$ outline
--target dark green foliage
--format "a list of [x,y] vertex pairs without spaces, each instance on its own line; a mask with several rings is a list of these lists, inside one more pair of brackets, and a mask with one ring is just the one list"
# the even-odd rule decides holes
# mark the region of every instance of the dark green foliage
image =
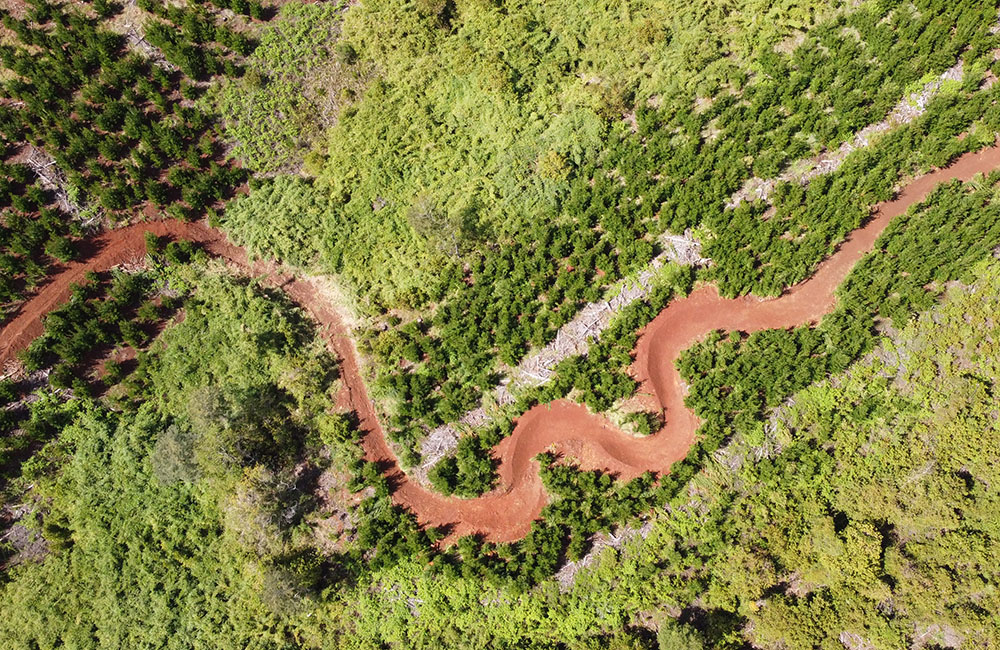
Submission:
[[[126,376],[126,367],[110,358],[103,365],[104,372],[99,384],[92,384],[91,380],[101,358],[124,344],[139,349],[148,342],[151,324],[156,323],[161,316],[169,316],[177,304],[164,300],[162,315],[153,303],[145,301],[158,285],[156,272],[130,274],[117,271],[103,274],[87,272],[84,284],[71,286],[71,301],[52,311],[44,318],[44,333],[19,354],[27,370],[34,371],[49,368],[48,381],[51,388],[71,390],[77,399],[93,396],[122,382]],[[14,457],[12,449],[25,450],[52,439],[59,427],[33,415],[23,424],[20,412],[11,410],[4,427],[5,432],[21,424],[28,435],[6,439],[2,451],[9,458],[4,464],[4,479],[18,475],[23,457]],[[20,386],[7,382],[3,396],[9,401],[23,397]],[[155,262],[162,264],[162,258],[154,258]]]
[[994,200],[998,171],[988,177],[966,185],[956,182],[941,185],[922,203],[891,222],[876,244],[875,250],[858,263],[838,290],[838,306],[817,328],[760,331],[745,338],[736,333],[725,336],[717,333],[685,352],[678,365],[690,387],[686,402],[703,419],[699,441],[685,463],[713,452],[736,431],[749,432],[764,418],[768,410],[780,404],[786,396],[832,373],[843,371],[875,343],[875,317],[889,319],[898,327],[910,320],[915,313],[932,307],[946,284],[964,278],[968,270],[1000,244],[1000,208]]
[[[739,417],[753,422],[765,406],[774,406],[786,395],[831,372],[839,372],[872,344],[872,315],[907,320],[915,311],[929,307],[936,294],[923,288],[930,283],[939,287],[942,277],[957,278],[961,268],[983,257],[999,240],[991,223],[996,208],[982,206],[989,193],[963,197],[960,191],[939,208],[922,216],[931,222],[914,229],[908,216],[895,219],[885,236],[912,228],[909,238],[921,236],[921,241],[895,244],[904,252],[897,258],[895,245],[886,256],[866,257],[840,290],[871,294],[842,297],[842,308],[827,319],[833,329],[824,334],[806,329],[755,334],[748,343],[754,351],[740,362],[735,347],[696,362],[700,370],[686,368],[694,377],[699,372],[721,373],[731,362],[730,375],[693,388],[690,400],[703,406],[712,402],[722,412],[739,411]],[[1000,127],[1000,113],[991,110],[998,93],[978,92],[959,101],[944,97],[931,103],[922,119],[892,132],[870,148],[848,158],[838,172],[815,179],[808,188],[787,184],[780,186],[774,198],[778,213],[766,220],[760,218],[762,205],[745,205],[727,214],[723,234],[710,241],[709,250],[718,258],[706,275],[720,284],[723,292],[740,293],[754,287],[770,293],[806,276],[813,266],[868,215],[870,204],[887,198],[900,173],[916,159],[941,164],[962,153],[992,141],[992,133]],[[585,357],[570,358],[559,365],[557,377],[538,395],[527,395],[517,404],[519,411],[578,389],[579,399],[597,412],[609,409],[616,400],[633,395],[636,386],[628,371],[638,332],[665,306],[671,295],[665,288],[646,301],[630,306]],[[718,426],[718,419],[710,419],[701,432],[709,453],[733,430]],[[975,135],[957,141],[955,134],[968,129],[976,116],[985,116]],[[924,262],[912,270],[904,267],[904,281],[894,269],[900,259]],[[760,266],[746,260],[756,246],[767,263]],[[676,285],[683,292],[689,284],[690,277],[679,276]],[[799,228],[803,236],[787,238],[779,234]],[[935,128],[940,123],[949,125],[944,133]],[[639,423],[643,431],[656,423]]]
[[[247,284],[208,279],[188,303],[187,319],[140,357],[114,413],[92,402],[89,387],[72,373],[95,347],[123,340],[141,346],[158,314],[147,287],[126,277],[76,288],[69,306],[50,315],[44,340],[24,354],[30,368],[55,365],[49,380],[76,394],[67,406],[50,397],[4,413],[4,445],[3,466],[56,439],[27,463],[26,477],[39,481],[41,529],[52,553],[42,564],[23,566],[0,586],[4,645],[282,647],[328,644],[501,647],[721,648],[829,645],[839,632],[863,633],[889,647],[909,647],[925,622],[950,619],[977,644],[995,609],[989,464],[992,379],[954,376],[940,419],[927,422],[952,448],[934,444],[906,459],[906,447],[926,439],[905,398],[881,398],[877,372],[850,398],[761,454],[728,484],[726,443],[752,443],[772,409],[798,389],[844,367],[872,348],[876,315],[901,325],[1000,242],[993,177],[978,187],[948,186],[893,226],[841,289],[839,309],[817,328],[712,336],[681,359],[693,406],[705,422],[690,456],[657,481],[650,474],[628,483],[540,458],[550,502],[523,541],[498,545],[467,537],[443,552],[432,545],[447,531],[425,530],[391,500],[388,480],[361,457],[351,417],[328,413],[332,369],[301,317],[280,296]],[[612,281],[646,264],[656,251],[651,234],[706,223],[715,233],[716,278],[727,292],[776,291],[800,278],[914,165],[938,164],[991,138],[998,125],[993,93],[959,94],[939,98],[927,116],[808,190],[783,186],[776,196],[776,215],[764,221],[758,205],[723,214],[720,203],[751,173],[777,174],[789,160],[840,140],[882,115],[921,74],[989,54],[996,6],[930,2],[869,4],[813,31],[794,55],[764,55],[753,83],[716,96],[705,111],[692,111],[687,96],[635,111],[637,135],[613,129],[584,154],[531,157],[540,178],[560,188],[508,223],[474,201],[461,209],[406,195],[387,208],[352,183],[270,183],[256,195],[284,210],[269,222],[250,209],[231,222],[245,228],[301,223],[254,236],[255,247],[307,265],[318,258],[377,296],[370,307],[427,306],[424,318],[397,311],[366,335],[363,346],[383,364],[377,384],[394,403],[393,437],[411,444],[425,426],[456,417],[494,383],[498,360],[514,364]],[[18,76],[5,83],[39,115],[75,114],[82,123],[58,130],[0,111],[4,134],[39,138],[74,164],[74,181],[112,208],[152,200],[180,218],[194,218],[225,193],[227,173],[206,163],[203,115],[174,105],[169,76],[135,61],[114,73],[138,80],[127,89],[103,75],[121,43],[38,3],[30,11],[36,26],[7,20],[23,43],[83,52],[77,69],[3,48],[0,54]],[[594,409],[606,409],[635,390],[626,372],[637,331],[693,280],[687,272],[623,314],[584,358],[565,361],[551,384],[519,396],[518,408],[573,392]],[[530,588],[588,550],[593,536],[665,505],[671,507],[638,560],[626,552],[605,592]],[[310,534],[319,500],[310,478],[325,468],[326,453],[375,494],[350,513],[355,532],[322,546]],[[210,75],[227,55],[207,44],[214,38],[239,52],[251,45],[142,0],[170,22],[154,28],[165,50],[191,73]],[[494,486],[492,447],[509,428],[471,434],[430,475],[439,489],[468,497]],[[391,254],[428,253],[415,277],[392,287],[372,261],[371,223],[404,243]],[[468,34],[460,4],[431,1],[412,9],[420,34]],[[407,127],[425,117],[381,85],[368,95],[379,110]],[[361,112],[343,115],[343,126],[380,147],[413,144],[369,129]],[[198,254],[185,244],[146,241],[157,263],[183,264]],[[606,88],[601,119],[616,121],[633,97],[630,88]],[[45,251],[64,253],[58,238],[35,231],[42,214],[9,228],[36,237]],[[529,92],[526,82],[500,68],[495,81],[515,99]],[[45,205],[35,192],[23,191],[8,200],[24,216]],[[878,425],[891,413],[907,424],[891,445]],[[72,106],[59,104],[61,75],[81,89]],[[317,198],[281,207],[282,190],[293,187]],[[986,432],[980,449],[959,447],[972,431]],[[920,470],[928,457],[940,464],[925,487]],[[59,28],[95,42],[70,48]],[[228,8],[254,15],[254,4],[229,0]],[[385,173],[410,171],[403,157]],[[27,260],[17,277],[38,275]],[[893,502],[882,482],[906,495]]]
[[[73,11],[48,4],[55,27],[50,30],[37,30],[28,22],[4,16],[4,24],[20,36],[21,45],[0,47],[0,58],[5,68],[18,74],[18,80],[4,85],[3,94],[14,101],[0,112],[0,132],[9,143],[26,141],[47,151],[67,175],[72,191],[93,199],[110,212],[122,212],[148,201],[162,207],[171,193],[181,196],[193,214],[203,214],[207,205],[228,196],[235,185],[243,181],[244,173],[232,166],[222,167],[202,155],[213,119],[201,109],[181,106],[168,96],[183,81],[126,49],[122,38]],[[150,22],[146,33],[193,78],[222,71],[228,66],[199,43],[217,36],[239,51],[247,51],[251,44],[225,29],[216,30],[210,18],[174,7],[163,12],[169,22]],[[187,172],[184,181],[169,189],[157,179],[179,168]],[[69,252],[55,243],[54,255],[63,256]],[[27,50],[26,46],[42,46],[41,53]],[[13,197],[12,201],[24,202],[24,197]]]
[[900,326],[909,320],[914,313],[930,308],[947,282],[966,279],[967,271],[978,261],[988,256],[1000,242],[1000,208],[995,201],[995,188],[1000,179],[1000,172],[994,170],[986,177],[965,185],[956,181],[938,186],[925,202],[891,222],[877,244],[877,254],[868,256],[854,269],[837,292],[844,304],[844,317],[850,318],[860,314],[875,313]]
[[112,359],[110,359],[104,363],[102,381],[107,386],[112,386],[120,383],[125,376],[125,371],[122,364]]
[[359,559],[367,553],[372,557],[367,564],[374,569],[389,567],[416,557],[433,557],[432,533],[420,527],[411,513],[392,503],[385,485],[379,485],[376,489],[376,495],[363,501],[356,510],[358,521],[357,541],[358,545],[353,554]]
[[6,406],[14,400],[17,394],[14,382],[9,379],[0,380],[0,406]]
[[0,315],[29,295],[45,277],[53,261],[66,263],[76,256],[76,246],[70,236],[79,235],[79,227],[56,206],[54,196],[43,190],[28,165],[13,165],[0,163],[0,206],[9,205],[0,215]]
[[50,312],[44,319],[45,333],[33,341],[22,357],[29,369],[34,370],[61,362],[73,366],[80,363],[93,352],[121,342],[128,338],[145,339],[143,331],[129,320],[139,298],[152,288],[150,278],[140,275],[117,273],[110,276],[111,282],[91,283],[74,287],[74,297],[69,303]]
[[184,34],[179,29],[165,22],[153,21],[146,25],[146,36],[150,43],[159,48],[170,61],[176,65],[188,76],[194,79],[202,79],[213,75],[221,71],[221,62],[205,49],[191,43],[189,39],[197,43],[205,38],[199,29],[194,35]]
[[488,433],[463,437],[457,445],[454,456],[447,457],[438,462],[427,475],[434,488],[445,494],[455,494],[459,496],[472,497],[488,492],[493,486],[496,480],[495,470],[497,463],[492,454],[492,449],[501,439],[501,432],[495,429]]
[[744,341],[738,332],[724,336],[717,332],[685,352],[678,365],[685,380],[691,382],[686,401],[705,422],[701,430],[702,441],[715,440],[715,447],[730,430],[720,431],[716,428],[723,421],[734,430],[745,430],[769,408],[776,406],[789,394],[810,384],[826,375],[828,370],[828,341],[821,330],[801,327],[791,330],[767,330],[752,334]]
[[580,472],[574,468],[556,464],[552,455],[543,454],[539,457],[543,482],[554,500],[542,510],[542,520],[534,522],[530,533],[521,541],[508,545],[490,545],[472,537],[460,539],[457,548],[434,559],[433,571],[448,576],[483,580],[494,586],[506,585],[518,589],[525,589],[552,574],[564,558],[577,559],[587,551],[593,533],[609,530],[618,522],[632,518],[657,503],[653,474],[648,474],[627,483],[616,484],[612,476],[595,472]]
[[264,11],[262,5],[256,0],[212,0],[212,4],[222,8],[230,9],[235,13],[249,16],[258,20],[262,19]]
[[[724,295],[738,295],[752,291],[759,295],[776,295],[784,288],[807,277],[818,262],[832,252],[834,246],[868,217],[870,205],[890,198],[893,187],[912,171],[943,165],[960,154],[975,150],[992,141],[992,131],[1000,126],[1000,114],[995,107],[997,94],[993,92],[960,93],[936,97],[930,104],[924,116],[911,125],[894,129],[872,145],[850,156],[836,172],[817,177],[806,188],[794,183],[779,184],[771,198],[775,212],[766,219],[762,218],[766,205],[743,204],[733,211],[709,214],[706,224],[719,235],[706,244],[706,253],[716,263],[707,276],[718,283]],[[957,136],[977,122],[983,125],[969,137],[958,141]]]
[[[425,194],[411,197],[391,215],[373,188],[348,188],[335,182],[368,157],[360,155],[329,171],[330,200],[323,196],[323,226],[287,229],[269,218],[270,192],[261,192],[261,205],[253,210],[254,194],[236,227],[260,249],[280,256],[307,241],[322,242],[319,259],[353,283],[375,313],[397,304],[431,311],[419,322],[382,319],[362,342],[362,349],[378,359],[377,389],[384,395],[395,439],[412,443],[422,430],[453,419],[476,404],[483,391],[496,383],[498,363],[515,364],[531,349],[545,345],[583,303],[597,299],[603,287],[646,264],[657,251],[650,236],[704,224],[715,232],[706,249],[716,263],[708,275],[727,293],[775,293],[801,278],[866,216],[865,206],[888,196],[894,183],[915,165],[940,164],[963,151],[980,147],[994,130],[996,92],[945,94],[936,99],[920,122],[886,136],[873,150],[856,155],[836,174],[819,180],[808,190],[785,185],[776,196],[777,217],[761,219],[762,207],[749,205],[727,212],[722,206],[753,172],[772,173],[821,145],[836,145],[863,126],[881,119],[915,82],[963,57],[968,65],[987,52],[980,45],[997,40],[983,28],[993,19],[993,7],[920,2],[917,14],[902,5],[886,21],[868,7],[818,26],[794,53],[763,58],[768,74],[734,93],[721,93],[705,110],[693,111],[686,97],[660,107],[636,107],[637,133],[609,129],[600,151],[571,167],[564,190],[550,203],[538,202],[522,219],[492,226],[488,204],[462,211]],[[633,386],[620,375],[580,372],[580,385],[590,406],[604,409]],[[402,246],[413,248],[413,253],[394,257],[394,270],[408,269],[403,283],[418,283],[396,291],[371,256]],[[374,252],[368,245],[373,233],[408,232],[423,244],[379,242]],[[961,142],[953,137],[985,114],[988,127]],[[363,131],[372,125],[347,114],[338,129]],[[392,88],[376,85],[365,98],[376,103],[388,101]],[[842,38],[844,31],[858,32],[858,38]],[[368,138],[372,146],[383,146],[381,138]]]

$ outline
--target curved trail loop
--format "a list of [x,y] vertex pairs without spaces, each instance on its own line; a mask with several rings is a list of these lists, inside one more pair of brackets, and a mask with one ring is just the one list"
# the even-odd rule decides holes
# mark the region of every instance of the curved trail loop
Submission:
[[499,487],[489,494],[470,500],[442,496],[408,479],[387,443],[358,368],[356,351],[336,309],[313,282],[280,272],[275,264],[264,262],[249,263],[244,250],[228,242],[222,233],[203,225],[171,221],[144,223],[106,233],[92,240],[83,260],[69,264],[53,278],[0,330],[0,364],[8,361],[42,332],[42,316],[69,298],[71,283],[80,282],[87,270],[103,271],[145,254],[144,232],[186,238],[201,244],[207,251],[283,290],[316,320],[329,348],[339,357],[344,388],[337,401],[356,412],[365,433],[362,444],[367,458],[379,464],[389,480],[395,502],[413,511],[421,524],[447,527],[450,539],[477,532],[493,542],[512,541],[525,536],[547,500],[533,457],[546,449],[574,457],[584,469],[601,469],[629,479],[648,471],[664,473],[691,448],[699,420],[684,404],[683,384],[674,363],[681,352],[714,330],[753,332],[815,323],[835,306],[834,290],[874,243],[890,221],[924,198],[938,183],[955,179],[967,182],[977,173],[1000,167],[1000,147],[994,147],[961,157],[947,168],[937,170],[910,183],[894,200],[879,205],[867,225],[854,231],[811,277],[772,300],[746,296],[734,299],[721,298],[713,285],[702,286],[684,298],[672,302],[641,332],[632,372],[666,415],[663,430],[641,439],[625,434],[604,418],[575,403],[562,400],[532,408],[519,418],[514,432],[493,450],[499,461]]
[[421,523],[450,526],[449,537],[479,532],[492,541],[512,541],[525,536],[547,500],[533,457],[548,449],[574,457],[583,469],[602,469],[629,480],[647,471],[666,472],[672,463],[685,457],[693,442],[699,419],[684,404],[683,384],[674,363],[681,352],[715,330],[752,332],[816,323],[836,305],[834,291],[854,266],[870,250],[891,219],[905,212],[910,206],[923,200],[938,183],[955,179],[968,182],[975,174],[1000,167],[1000,146],[963,156],[946,168],[936,170],[911,182],[892,200],[878,205],[868,223],[851,233],[834,254],[821,263],[814,275],[776,298],[762,299],[750,295],[733,299],[722,298],[714,285],[702,286],[684,298],[672,302],[641,332],[631,372],[665,412],[665,426],[657,433],[640,439],[624,433],[603,417],[591,413],[583,406],[566,400],[535,406],[520,417],[513,433],[496,447],[501,485],[491,493],[470,501],[445,497],[424,488],[404,477],[382,435],[367,435],[363,442],[369,457],[386,465],[395,484],[394,499],[414,511]]

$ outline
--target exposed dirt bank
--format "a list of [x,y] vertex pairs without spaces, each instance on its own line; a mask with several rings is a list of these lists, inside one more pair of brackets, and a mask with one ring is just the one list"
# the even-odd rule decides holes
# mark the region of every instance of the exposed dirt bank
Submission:
[[366,434],[362,443],[367,457],[379,464],[391,482],[394,501],[412,510],[422,524],[448,527],[450,537],[479,532],[494,541],[510,541],[525,536],[547,500],[533,457],[549,449],[576,459],[584,469],[603,469],[628,479],[649,470],[659,473],[668,471],[671,463],[684,457],[693,442],[699,420],[683,405],[684,391],[674,362],[682,351],[716,329],[749,332],[815,323],[835,305],[834,291],[857,261],[869,250],[891,219],[925,197],[936,184],[953,179],[966,180],[1000,166],[1000,147],[962,157],[949,167],[923,176],[906,187],[894,200],[880,205],[867,225],[853,232],[813,276],[774,299],[760,299],[750,296],[733,299],[720,298],[714,286],[704,286],[668,306],[642,331],[632,371],[666,415],[662,431],[641,439],[622,433],[603,417],[589,413],[583,406],[564,400],[535,407],[520,417],[513,434],[498,445],[500,487],[490,494],[471,500],[445,497],[424,488],[404,475],[387,443],[358,369],[356,352],[335,308],[311,281],[280,273],[272,263],[248,263],[245,252],[227,241],[222,233],[200,224],[187,224],[173,221],[138,224],[96,237],[81,258],[56,275],[0,331],[0,364],[5,363],[42,331],[41,316],[69,298],[69,284],[81,281],[86,270],[102,271],[144,254],[144,232],[186,238],[202,244],[211,254],[223,257],[244,271],[263,276],[270,283],[283,289],[319,323],[321,336],[339,357],[344,388],[338,403],[355,411]]

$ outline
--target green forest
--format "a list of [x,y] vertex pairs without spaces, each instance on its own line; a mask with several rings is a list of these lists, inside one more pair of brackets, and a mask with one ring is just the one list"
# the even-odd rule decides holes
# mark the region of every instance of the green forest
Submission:
[[[0,607],[0,647],[16,650],[146,648],[471,648],[579,650],[864,650],[1000,648],[997,500],[1000,331],[1000,2],[963,0],[710,0],[701,4],[664,0],[169,0],[12,0],[0,7]],[[892,220],[808,317],[788,328],[743,330],[754,308],[795,304],[795,292],[846,249],[879,208],[931,172],[944,179]],[[660,313],[708,291],[733,314],[731,327],[705,331],[660,369],[653,336]],[[652,379],[670,369],[688,414],[654,393]],[[669,463],[654,463],[656,444],[676,450]]]
[[[677,75],[632,78],[616,95],[620,108],[601,107],[609,98],[580,79],[613,64],[565,49],[561,29],[539,44],[525,37],[523,57],[509,57],[514,88],[485,89],[472,84],[487,72],[490,47],[504,51],[504,40],[492,40],[439,90],[440,81],[414,90],[415,71],[394,84],[389,74],[348,107],[328,135],[328,151],[314,144],[307,167],[316,178],[276,178],[235,202],[222,221],[234,239],[256,253],[335,273],[354,298],[350,308],[368,323],[360,339],[377,363],[371,381],[381,410],[397,443],[413,451],[427,429],[458,418],[497,382],[500,364],[512,365],[551,340],[583,304],[599,299],[603,288],[643,267],[658,251],[657,235],[699,225],[712,229],[706,249],[715,263],[708,276],[727,293],[773,293],[801,278],[864,216],[864,207],[886,197],[898,177],[989,142],[998,116],[991,91],[978,89],[991,59],[992,11],[981,4],[931,4],[926,7],[876,5],[820,22],[785,56],[766,49],[776,37],[759,36],[763,51],[725,59],[736,78],[696,84],[693,90],[666,92]],[[969,82],[933,99],[932,108],[948,118],[923,117],[921,126],[886,135],[903,141],[884,144],[892,159],[859,153],[838,179],[820,181],[811,197],[792,191],[775,206],[782,212],[762,229],[753,206],[724,212],[724,201],[751,175],[771,176],[790,161],[842,142],[861,127],[879,120],[918,82],[962,59]],[[405,31],[416,50],[397,63],[406,49],[398,46],[381,66],[414,66],[428,55],[444,56],[450,46],[472,48],[479,12],[470,11],[469,21],[448,30],[421,21]],[[368,58],[362,46],[383,41],[366,31],[355,46],[354,30],[384,28],[393,18],[353,24],[349,11],[341,28],[342,42],[354,48],[359,66]],[[515,108],[560,116],[536,137],[520,126],[496,127]],[[573,111],[535,108],[538,94],[552,101],[581,93],[591,102]],[[515,15],[540,29],[553,17],[526,3]],[[494,136],[459,142],[476,134],[467,112],[480,117]],[[837,195],[836,203],[804,210],[794,202]],[[506,113],[467,105],[473,101],[503,101]],[[984,128],[959,143],[953,138],[981,120]],[[552,130],[564,119],[571,121],[559,131],[573,144],[558,143]],[[498,132],[516,139],[489,149]],[[454,206],[437,197],[434,182],[442,185]],[[374,2],[356,14],[359,21],[377,9]],[[556,91],[550,77],[577,89]],[[622,115],[634,106],[634,128]],[[510,157],[535,142],[517,161]],[[431,141],[441,153],[425,154]],[[394,109],[397,96],[409,104]]]

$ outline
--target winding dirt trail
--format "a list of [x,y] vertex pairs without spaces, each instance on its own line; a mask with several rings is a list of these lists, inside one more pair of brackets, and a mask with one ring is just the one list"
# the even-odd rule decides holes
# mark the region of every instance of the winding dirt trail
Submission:
[[394,499],[414,511],[421,523],[450,526],[449,537],[479,532],[492,541],[512,541],[525,536],[547,500],[533,457],[546,449],[573,456],[583,469],[602,469],[627,480],[650,470],[661,474],[688,453],[700,421],[684,404],[683,382],[674,363],[681,352],[715,330],[752,332],[816,323],[835,306],[835,289],[873,245],[890,221],[916,203],[922,201],[937,184],[954,179],[968,181],[976,174],[1000,167],[1000,146],[960,157],[947,168],[936,170],[911,182],[892,200],[878,205],[868,223],[850,234],[833,255],[821,263],[814,275],[776,298],[762,299],[752,296],[729,299],[720,297],[714,285],[702,286],[684,298],[671,302],[641,333],[631,372],[665,412],[665,426],[655,434],[640,439],[622,432],[603,417],[590,413],[584,406],[565,400],[536,406],[520,417],[513,433],[498,445],[500,485],[494,492],[472,500],[446,498],[405,479],[381,435],[367,435],[364,442],[369,457],[385,465],[395,484]]
[[86,270],[103,271],[145,254],[144,233],[191,239],[245,272],[261,276],[270,284],[281,288],[316,320],[330,349],[339,356],[344,389],[337,401],[356,412],[365,433],[362,444],[368,459],[378,463],[391,483],[394,501],[412,510],[422,524],[447,527],[449,539],[476,532],[495,542],[512,541],[525,536],[547,500],[533,457],[548,449],[574,457],[584,469],[603,469],[628,480],[646,471],[662,473],[689,451],[699,421],[684,405],[684,388],[674,363],[680,353],[715,329],[750,332],[815,323],[835,306],[834,291],[893,218],[924,198],[939,182],[957,179],[967,182],[977,173],[1000,167],[1000,146],[974,154],[965,155],[946,168],[929,173],[908,185],[894,200],[878,205],[871,221],[852,233],[810,278],[773,299],[721,298],[713,285],[702,286],[684,298],[672,302],[641,332],[632,371],[665,414],[665,427],[655,434],[640,439],[623,433],[603,417],[589,413],[584,406],[564,400],[534,407],[521,416],[513,433],[496,447],[501,484],[492,493],[470,500],[441,496],[406,478],[387,443],[359,371],[356,352],[337,311],[314,282],[284,274],[271,262],[248,263],[246,252],[229,242],[221,232],[203,225],[168,221],[144,223],[109,232],[92,240],[80,261],[66,265],[0,331],[0,364],[5,363],[42,331],[41,317],[70,297],[70,284],[81,281]]
[[42,319],[44,315],[70,298],[70,285],[82,283],[87,271],[101,272],[145,255],[145,232],[151,232],[157,235],[189,239],[203,245],[214,255],[225,254],[230,249],[241,250],[228,244],[223,234],[200,224],[170,220],[138,224],[107,232],[81,243],[81,253],[77,260],[61,265],[61,270],[49,277],[33,297],[19,307],[13,318],[5,323],[0,330],[0,366],[13,359],[17,352],[27,347],[29,343],[43,332]]

